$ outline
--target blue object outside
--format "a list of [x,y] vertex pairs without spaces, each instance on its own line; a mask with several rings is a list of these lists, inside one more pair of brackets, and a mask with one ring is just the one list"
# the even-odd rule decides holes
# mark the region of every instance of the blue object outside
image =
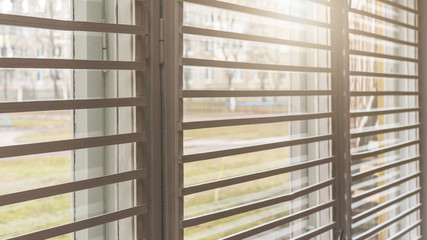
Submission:
[[0,127],[8,127],[13,126],[13,123],[9,117],[4,113],[1,114],[1,115],[3,119],[4,120],[7,122],[0,122]]

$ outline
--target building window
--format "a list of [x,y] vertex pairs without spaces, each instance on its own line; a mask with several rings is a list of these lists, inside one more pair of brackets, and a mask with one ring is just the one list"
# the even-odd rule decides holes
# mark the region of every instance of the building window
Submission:
[[1,55],[3,56],[7,56],[7,49],[5,46],[1,48]]
[[42,46],[40,47],[38,47],[36,52],[36,56],[39,57],[43,57],[44,55],[44,47]]
[[246,80],[245,79],[244,71],[240,69],[236,71],[233,77],[233,78],[232,82],[235,83],[242,83]]
[[26,57],[27,55],[27,49],[21,49],[21,57]]
[[188,57],[192,55],[193,51],[192,50],[192,45],[191,40],[185,39],[184,42],[184,56],[188,56]]
[[210,41],[206,41],[205,44],[205,51],[209,54],[210,54],[214,53],[215,47],[215,43],[213,41],[209,40]]
[[54,57],[60,57],[61,56],[61,52],[62,50],[60,46],[55,46],[54,49]]
[[185,87],[186,89],[190,89],[191,88],[191,84],[193,84],[194,83],[193,78],[193,73],[191,69],[187,69],[185,70],[184,79]]
[[205,69],[205,81],[203,81],[207,84],[210,84],[214,82],[214,73],[213,69],[209,68]]
[[20,72],[19,79],[21,83],[26,83],[28,79],[28,75],[27,72]]
[[213,12],[212,12],[205,14],[205,23],[208,24],[213,24],[214,22],[215,16]]
[[36,76],[36,83],[39,84],[39,85],[44,83],[44,72],[40,71],[37,71]]

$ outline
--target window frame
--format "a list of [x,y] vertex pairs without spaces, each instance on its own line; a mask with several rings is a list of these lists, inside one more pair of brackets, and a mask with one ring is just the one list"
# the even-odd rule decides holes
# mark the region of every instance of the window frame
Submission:
[[[127,181],[135,181],[135,199],[129,195],[129,199],[135,203],[132,207],[93,217],[50,228],[24,234],[10,239],[46,239],[78,231],[130,217],[136,217],[135,225],[129,226],[136,230],[129,233],[137,239],[149,238],[154,239],[161,239],[161,166],[160,139],[161,133],[160,118],[160,81],[150,82],[149,80],[159,78],[159,38],[153,38],[149,39],[148,36],[158,36],[159,26],[151,28],[148,22],[150,15],[154,13],[160,13],[158,1],[142,0],[137,0],[133,6],[126,6],[135,12],[135,24],[115,24],[52,19],[11,14],[0,14],[1,21],[3,25],[65,31],[101,32],[130,34],[135,37],[135,61],[84,60],[64,59],[11,58],[5,55],[0,64],[1,68],[34,68],[33,73],[40,69],[44,69],[121,70],[132,70],[135,74],[135,97],[120,98],[80,99],[41,101],[36,100],[24,102],[0,102],[0,107],[4,113],[13,113],[41,111],[67,110],[128,107],[135,108],[133,115],[136,132],[128,134],[116,134],[108,136],[77,138],[67,140],[35,143],[0,147],[0,158],[15,157],[52,152],[69,151],[127,143],[136,144],[136,157],[128,161],[135,161],[136,166],[134,170],[61,184],[2,195],[0,199],[0,205],[2,206],[50,197]],[[150,52],[147,48],[150,44],[154,46]],[[154,57],[149,58],[150,54]]]
[[[179,80],[182,74],[177,62],[180,56],[182,33],[179,29],[179,24],[182,18],[183,2],[178,0],[170,1],[162,0],[162,15],[166,24],[164,29],[165,33],[165,51],[168,57],[162,66],[163,70],[162,81],[164,83],[162,104],[164,110],[162,118],[169,120],[163,124],[164,177],[163,175],[164,187],[163,197],[164,205],[163,213],[164,223],[164,239],[182,239],[183,234],[182,227],[179,223],[183,215],[182,202],[176,200],[179,196],[177,191],[182,184],[182,177],[177,170],[177,166],[182,164],[182,142],[178,139],[182,136],[176,134],[181,129],[177,124],[183,113],[179,108],[181,103],[176,102],[177,92],[183,88]],[[332,1],[333,8],[331,9],[332,23],[335,33],[332,37],[332,45],[338,53],[343,55],[332,54],[332,60],[334,68],[333,75],[333,89],[335,90],[333,111],[339,112],[333,122],[335,137],[333,142],[341,144],[334,144],[336,156],[339,160],[335,162],[334,173],[336,177],[336,186],[334,195],[337,202],[337,207],[333,213],[337,226],[334,232],[334,239],[352,239],[351,175],[350,128],[350,97],[349,75],[350,71],[349,60],[350,55],[348,14],[349,10],[349,1]],[[427,62],[421,60],[427,58],[427,48],[421,47],[419,51],[419,89],[420,94],[419,109],[427,107],[427,97],[421,93],[427,92],[427,84],[422,81],[427,71],[421,69],[427,69]],[[427,165],[426,148],[421,148],[421,159],[420,163],[421,179],[421,202],[427,198],[427,191],[424,186],[427,179]],[[419,42],[427,42],[427,17],[423,18],[423,14],[418,14]],[[421,125],[420,134],[420,147],[424,142],[424,138],[427,134],[427,129],[422,119],[427,119],[427,109],[420,112],[420,121]],[[418,2],[418,13],[427,12],[427,4],[424,0]],[[427,207],[421,207],[421,220],[425,222],[427,215]],[[427,226],[424,224],[420,226],[422,236],[427,235]],[[390,1],[378,0],[385,3],[390,3]],[[179,36],[178,41],[175,36]]]
[[[183,239],[183,228],[181,224],[183,213],[183,202],[178,201],[180,188],[183,184],[183,177],[177,169],[182,164],[183,148],[181,127],[178,123],[183,116],[181,107],[183,103],[178,93],[183,89],[183,73],[178,61],[183,48],[182,33],[179,27],[182,21],[183,1],[179,0],[163,1],[151,0],[134,0],[139,4],[136,10],[142,13],[136,20],[140,25],[145,25],[148,32],[137,37],[135,44],[137,48],[136,59],[147,63],[145,76],[138,77],[150,79],[144,85],[138,86],[137,100],[145,97],[148,103],[146,110],[139,109],[136,114],[138,132],[146,129],[146,153],[141,149],[145,146],[139,145],[140,156],[147,156],[146,167],[140,161],[137,168],[145,167],[147,176],[146,180],[138,179],[137,202],[147,201],[147,218],[138,215],[137,238],[158,239]],[[332,53],[333,79],[334,100],[333,110],[338,115],[333,119],[334,151],[338,160],[334,162],[335,190],[336,208],[333,212],[333,217],[337,224],[334,234],[334,239],[352,239],[351,212],[351,166],[349,136],[350,129],[348,120],[350,115],[349,102],[350,91],[349,86],[349,41],[348,16],[349,8],[348,1],[335,0],[331,15],[335,17],[331,21],[335,31],[331,40],[338,53],[343,53],[343,57]],[[421,128],[420,135],[421,147],[425,142],[427,130],[423,121],[427,120],[427,97],[420,93],[427,93],[427,83],[421,81],[427,77],[427,61],[423,61],[427,56],[427,48],[421,47],[419,51],[419,85],[420,99],[419,103]],[[424,186],[427,179],[427,148],[421,148],[421,159],[420,163],[421,179],[421,202],[427,199],[427,190]],[[427,42],[427,15],[419,14],[419,42]],[[427,207],[421,207],[421,219],[423,223],[421,230],[421,236],[427,236],[427,229],[425,218],[427,218]],[[10,103],[2,105],[12,111],[30,109],[28,105]],[[49,109],[53,106],[61,110],[61,103],[46,102],[44,106],[37,105],[37,109]],[[427,1],[419,1],[418,11],[427,13]],[[105,106],[100,101],[96,106]],[[90,103],[88,99],[79,103]],[[29,149],[30,152],[38,151]]]
[[[418,18],[419,36],[418,36],[420,47],[418,51],[419,63],[419,95],[420,121],[421,125],[420,132],[420,146],[425,146],[426,142],[427,133],[427,129],[425,121],[427,121],[427,85],[426,81],[427,77],[427,61],[424,59],[427,59],[427,47],[422,47],[423,43],[427,43],[427,13],[427,1],[418,1],[418,9],[419,13]],[[421,175],[420,179],[421,187],[420,202],[424,204],[427,200],[427,147],[421,147],[420,150],[421,159],[419,169],[420,167]],[[421,236],[427,236],[427,207],[424,205],[421,209]]]

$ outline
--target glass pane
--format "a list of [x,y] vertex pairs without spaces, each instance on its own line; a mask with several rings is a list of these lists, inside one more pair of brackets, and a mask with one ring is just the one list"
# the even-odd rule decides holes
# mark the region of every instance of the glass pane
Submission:
[[[54,64],[45,68],[0,68],[0,103],[13,102],[25,104],[25,101],[67,100],[80,99],[88,100],[112,98],[126,98],[135,96],[135,70],[106,70],[100,69],[86,70],[54,68],[57,60],[135,61],[135,36],[130,34],[50,30],[44,29],[2,25],[0,29],[0,61],[8,61],[12,58],[26,59],[31,58],[51,59]],[[13,157],[0,159],[0,195],[41,188],[135,170],[135,143],[109,146]],[[0,113],[0,147],[20,147],[26,144],[33,144],[93,137],[114,136],[120,134],[135,133],[135,107],[119,107],[113,108],[21,112],[15,113]],[[7,238],[82,220],[135,206],[134,193],[137,185],[134,180],[91,189],[4,206],[0,208],[0,239]],[[67,20],[106,23],[135,24],[134,0],[103,0],[99,1],[79,0],[0,0],[0,13],[60,20]],[[82,239],[134,239],[133,218],[53,238],[59,240]],[[48,152],[52,149],[43,149]]]
[[[350,71],[363,72],[367,76],[358,76],[363,74],[355,73],[350,76],[350,91],[362,93],[366,96],[354,96],[350,98],[350,111],[357,113],[367,112],[359,116],[350,118],[350,129],[353,134],[357,134],[350,140],[352,159],[351,171],[353,175],[351,190],[353,196],[357,199],[352,202],[353,216],[357,219],[353,223],[353,235],[374,240],[395,239],[394,235],[408,226],[420,220],[418,214],[412,214],[398,221],[394,221],[396,217],[420,203],[419,195],[415,192],[420,186],[419,177],[413,175],[420,170],[418,157],[420,153],[419,140],[419,117],[418,108],[419,104],[418,87],[418,32],[415,28],[418,24],[418,15],[382,1],[366,0],[351,1],[351,7],[363,12],[349,14],[349,28],[369,33],[373,37],[366,37],[355,33],[350,35],[350,48],[357,51],[350,55]],[[416,10],[416,1],[395,1],[400,4]],[[385,226],[385,228],[371,234],[373,236],[362,235],[379,226]],[[383,73],[397,76],[381,77],[371,73]],[[362,16],[366,14],[373,14],[379,17]],[[370,213],[372,209],[380,209],[376,213]],[[389,112],[398,109],[403,110],[397,113]],[[417,233],[409,237],[416,239]],[[375,111],[381,111],[378,115]]]
[[[71,223],[77,220],[84,220],[89,218],[98,216],[127,208],[122,205],[114,204],[110,202],[106,202],[103,198],[97,198],[90,196],[90,192],[114,191],[119,188],[119,184],[113,184],[102,187],[94,188],[89,191],[88,190],[35,200],[11,205],[4,207],[0,207],[0,237],[4,239],[32,232],[65,224]],[[108,224],[75,233],[76,239],[91,239],[89,235],[96,236],[102,236],[103,232],[108,232],[113,233],[118,226],[114,224]],[[74,194],[81,195],[85,195],[90,198],[91,202],[80,202],[72,196]],[[127,201],[127,196],[123,195],[117,197],[117,201]],[[72,235],[68,234],[57,239],[65,240],[66,239],[70,240]],[[80,233],[86,232],[86,236]]]
[[[330,7],[310,1],[270,1],[220,0],[213,5],[183,2],[183,19],[182,58],[200,60],[201,66],[183,63],[180,78],[184,97],[177,100],[182,111],[183,129],[181,143],[184,164],[180,170],[184,190],[218,184],[216,188],[190,194],[183,194],[183,218],[190,219],[222,211],[296,192],[332,178],[332,163],[323,163],[318,166],[301,168],[252,179],[263,171],[272,171],[302,163],[332,156],[332,142],[328,139],[297,142],[264,150],[255,148],[266,144],[284,142],[332,134],[332,117],[312,117],[280,122],[266,120],[258,124],[239,124],[240,119],[274,119],[280,116],[325,113],[332,113],[332,98],[328,91],[323,96],[311,93],[319,90],[332,91],[331,54],[329,46],[331,42],[331,31],[327,26],[330,22]],[[332,200],[330,187],[325,187],[321,190],[313,189],[313,193],[274,205],[218,219],[184,228],[184,239],[218,239],[289,216],[315,204]],[[297,236],[332,221],[331,212],[324,210],[291,224],[257,235],[256,239],[285,239]],[[208,90],[214,94],[216,89],[221,92],[246,91],[249,96],[239,97],[226,96],[186,97],[187,93],[204,94]],[[232,119],[232,126],[198,127],[204,124],[223,123]],[[308,95],[290,96],[280,91],[299,91]],[[203,161],[185,161],[188,156],[196,157],[203,153]],[[326,231],[315,239],[330,239],[330,232]],[[257,15],[256,11],[271,11],[271,17]],[[218,158],[214,153],[223,150],[231,150]],[[262,95],[263,91],[279,91],[276,95]],[[251,14],[238,11],[251,8]],[[233,179],[249,179],[239,183]],[[302,67],[296,71],[292,67]],[[187,130],[186,126],[196,127]]]

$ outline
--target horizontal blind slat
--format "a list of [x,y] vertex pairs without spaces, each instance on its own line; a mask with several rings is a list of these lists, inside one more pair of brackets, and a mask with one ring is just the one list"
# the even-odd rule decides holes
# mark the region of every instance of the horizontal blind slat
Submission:
[[309,161],[275,169],[271,170],[258,172],[236,177],[204,183],[201,184],[188,186],[181,190],[181,195],[187,195],[194,194],[200,192],[229,186],[233,185],[270,177],[290,172],[300,170],[333,162],[335,158],[331,156],[330,158],[326,158],[314,160]]
[[396,2],[395,2],[388,0],[376,0],[377,2],[381,2],[391,6],[397,8],[410,12],[415,13],[413,14],[418,14],[418,10],[416,9],[415,9],[408,7],[405,6]]
[[407,210],[399,214],[393,218],[366,231],[361,234],[354,237],[354,240],[360,240],[365,239],[377,233],[391,225],[401,220],[409,215],[414,212],[421,209],[421,204],[418,204],[418,205]]
[[363,16],[365,16],[376,19],[377,20],[382,21],[399,26],[406,28],[415,30],[419,30],[420,29],[416,26],[404,23],[403,22],[392,19],[368,12],[361,10],[353,8],[350,8],[349,11],[351,13],[357,14]]
[[416,161],[419,161],[421,157],[419,156],[415,156],[417,157],[412,157],[396,161],[381,165],[365,171],[357,173],[352,175],[352,181],[355,181],[360,180],[365,177],[372,175],[375,173],[382,171],[387,170],[391,168],[399,166]]
[[403,229],[397,233],[391,236],[388,240],[396,240],[401,239],[404,235],[408,233],[414,229],[421,226],[422,220],[420,220],[416,222]]
[[350,93],[352,97],[371,96],[418,96],[419,94],[419,92],[407,91],[353,91]]
[[302,240],[311,239],[322,234],[335,228],[338,224],[334,222],[333,222],[319,228],[309,231],[303,234],[296,237],[292,238],[292,240]]
[[354,71],[350,71],[350,75],[353,76],[371,77],[386,78],[391,78],[410,79],[417,79],[420,77],[417,75],[413,75],[397,74],[389,73],[371,72]]
[[278,38],[255,35],[240,33],[215,30],[201,28],[185,26],[180,27],[180,32],[184,34],[188,34],[204,36],[211,37],[224,38],[237,40],[257,42],[266,43],[299,47],[317,49],[328,50],[332,50],[332,46],[319,44],[300,41],[296,41]]
[[[296,213],[289,214],[288,216],[282,217],[272,221],[263,224],[240,232],[226,237],[222,240],[238,240],[250,237],[255,235],[286,224],[304,217],[309,216],[309,215],[332,207],[336,204],[334,200],[329,202],[312,207],[306,209]],[[326,224],[325,228],[332,228],[337,224],[331,223],[327,225]],[[303,239],[308,239],[307,237]]]
[[134,216],[142,215],[142,214],[146,213],[146,204],[111,213],[100,215],[102,216],[93,217],[88,219],[75,222],[51,228],[46,229],[16,237],[10,238],[7,240],[29,240],[27,239],[36,240],[43,240],[59,236],[70,233],[89,228],[108,223],[123,219]]
[[331,140],[334,135],[322,135],[324,136],[309,137],[297,139],[288,140],[279,142],[264,144],[250,146],[230,149],[208,152],[195,154],[185,155],[182,158],[182,162],[186,163],[204,160],[208,159],[217,158],[236,155],[267,150],[275,149],[280,148],[296,145],[304,144],[321,141]]
[[315,26],[327,28],[331,28],[331,25],[328,23],[310,20],[305,18],[300,18],[300,17],[283,14],[271,11],[254,8],[236,4],[219,1],[211,0],[181,0],[182,2],[186,2],[198,4],[222,9],[227,10],[249,14],[259,16],[270,18],[298,23]]
[[331,179],[325,181],[314,184],[303,188],[288,194],[283,195],[262,200],[255,201],[248,204],[243,205],[203,215],[196,217],[191,218],[183,220],[183,227],[185,228],[202,224],[208,222],[213,221],[254,210],[286,202],[308,194],[310,193],[324,188],[333,185],[336,179]]
[[393,127],[388,127],[383,129],[369,130],[357,132],[352,132],[350,135],[351,138],[356,138],[374,135],[387,133],[394,132],[402,131],[407,130],[418,128],[422,127],[421,126],[420,124],[414,124],[410,125]]
[[383,185],[380,185],[376,187],[366,191],[360,194],[356,195],[352,197],[353,202],[356,202],[373,195],[389,189],[393,187],[397,186],[405,182],[409,181],[413,179],[421,176],[421,174],[422,173],[418,172],[417,173],[406,176],[393,181]]
[[353,117],[370,116],[375,115],[392,114],[410,112],[418,111],[421,109],[417,107],[412,107],[414,108],[395,108],[381,109],[375,110],[377,109],[372,110],[360,111],[354,111],[350,113],[350,116]]
[[412,191],[408,193],[403,194],[391,200],[385,202],[381,204],[367,210],[357,215],[352,218],[353,223],[355,223],[360,221],[384,209],[408,198],[421,192],[420,188],[417,189]]
[[142,142],[146,141],[146,137],[145,133],[132,133],[130,134],[125,134],[106,136],[86,138],[73,139],[39,143],[26,144],[10,146],[0,147],[0,158],[14,157],[21,156],[64,151],[81,149],[113,145],[129,143],[138,142]]
[[233,119],[215,120],[205,121],[191,122],[187,122],[181,123],[179,128],[182,130],[200,129],[205,128],[224,127],[245,125],[258,124],[270,123],[292,121],[309,120],[313,119],[330,118],[334,116],[333,113],[307,113],[307,114],[273,115],[274,116],[269,115],[260,117],[250,117]]
[[378,155],[392,151],[406,147],[418,144],[420,143],[420,140],[409,140],[411,141],[407,141],[398,143],[388,146],[375,149],[359,153],[352,154],[352,159],[355,160],[359,160],[368,157],[370,157]]
[[283,90],[284,91],[278,90],[235,90],[186,90],[182,91],[182,98],[210,98],[233,97],[251,97],[274,96],[278,97],[283,96],[321,96],[330,95],[334,92],[327,90],[295,90],[291,91]]
[[93,99],[86,99],[82,100],[78,99],[70,100],[63,100],[41,101],[8,102],[0,103],[0,113],[11,113],[26,112],[43,111],[66,110],[84,109],[101,108],[123,107],[142,106],[146,106],[146,97],[135,97],[133,98],[115,98]]
[[388,59],[396,61],[398,61],[413,62],[418,63],[419,59],[413,58],[404,57],[386,54],[377,53],[365,51],[351,50],[350,50],[349,54],[356,55],[366,57],[372,57],[377,58]]
[[418,43],[406,41],[395,38],[389,37],[382,35],[359,30],[353,29],[349,29],[349,33],[352,34],[378,39],[383,40],[394,43],[399,44],[411,46],[416,47],[420,46],[419,45]]
[[192,66],[204,67],[221,68],[229,68],[259,70],[281,71],[296,72],[306,72],[325,73],[329,73],[333,70],[329,68],[319,67],[292,66],[286,65],[268,64],[241,62],[224,61],[189,58],[181,58],[181,65]]
[[10,205],[33,200],[54,196],[88,189],[107,185],[121,182],[139,179],[146,177],[146,171],[147,170],[143,169],[136,170],[115,174],[84,180],[67,183],[46,187],[13,193],[5,195],[0,195],[0,206]]
[[74,69],[97,70],[130,70],[145,71],[146,63],[143,61],[109,61],[87,60],[63,59],[32,58],[10,58],[0,57],[0,68],[9,68],[20,69],[24,68],[29,69]]
[[26,16],[0,13],[0,25],[14,26],[19,27],[25,27],[45,29],[55,30],[72,31],[104,32],[112,33],[135,34],[139,35],[143,35],[145,32],[144,26],[136,25],[115,24],[90,22],[61,20],[45,18]]

